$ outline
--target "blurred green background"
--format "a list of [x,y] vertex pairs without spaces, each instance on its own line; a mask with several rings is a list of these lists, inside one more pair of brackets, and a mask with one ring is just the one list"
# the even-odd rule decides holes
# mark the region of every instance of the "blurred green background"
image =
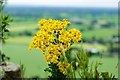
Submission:
[[[15,6],[6,6],[4,10],[4,13],[8,13],[14,20],[15,21],[11,23],[9,27],[10,33],[6,34],[9,36],[6,42],[7,43],[3,45],[3,50],[6,55],[9,56],[11,61],[19,64],[23,64],[25,68],[25,77],[31,77],[36,76],[43,77],[47,77],[48,73],[44,72],[44,70],[47,66],[47,64],[44,59],[43,55],[40,53],[42,52],[35,49],[34,49],[31,51],[28,50],[29,44],[31,41],[36,32],[39,31],[38,22],[41,18],[44,18],[49,19],[49,18],[61,20],[64,19],[68,19],[72,24],[67,28],[74,28],[78,29],[82,32],[83,38],[83,43],[82,45],[85,51],[86,50],[91,56],[88,58],[90,59],[90,63],[93,61],[100,61],[104,64],[101,66],[100,65],[99,71],[103,72],[107,71],[117,76],[118,78],[118,67],[116,67],[118,63],[118,37],[119,39],[118,32],[118,16],[117,9],[115,8],[70,8],[64,7],[66,8],[60,7],[35,7]],[[74,44],[74,45],[79,47],[81,46],[80,42],[79,44]],[[101,59],[100,56],[102,53],[103,57]]]

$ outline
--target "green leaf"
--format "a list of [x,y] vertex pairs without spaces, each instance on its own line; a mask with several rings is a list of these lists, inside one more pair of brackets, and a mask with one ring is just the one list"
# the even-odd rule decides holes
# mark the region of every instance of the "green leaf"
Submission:
[[4,24],[2,24],[2,28],[5,28],[6,25]]
[[9,16],[10,15],[6,15],[2,17],[5,19],[3,20],[8,20]]
[[13,22],[15,20],[12,18],[10,18],[9,22]]
[[101,76],[105,78],[109,78],[109,73],[107,72],[101,72]]
[[4,27],[4,32],[9,32],[9,30],[5,28]]

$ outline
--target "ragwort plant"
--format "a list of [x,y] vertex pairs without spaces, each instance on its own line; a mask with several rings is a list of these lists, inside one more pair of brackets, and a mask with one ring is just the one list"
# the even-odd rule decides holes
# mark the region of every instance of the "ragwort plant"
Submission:
[[[41,19],[38,24],[40,28],[40,29],[37,33],[33,38],[33,40],[30,44],[29,49],[35,48],[42,51],[42,52],[49,67],[44,70],[50,72],[51,74],[49,77],[50,80],[67,80],[65,79],[72,80],[76,80],[76,72],[77,72],[80,78],[84,80],[85,79],[105,80],[110,80],[115,79],[115,76],[107,72],[99,72],[98,69],[99,66],[103,64],[99,62],[97,62],[94,66],[92,62],[90,66],[89,65],[89,60],[86,52],[82,48],[77,48],[71,47],[72,44],[82,40],[82,35],[80,31],[75,29],[73,29],[67,30],[67,26],[71,24],[70,22],[65,19],[61,20],[63,21],[48,19]],[[76,52],[74,56],[74,59],[71,58],[71,53],[73,49],[77,50],[77,54]]]
[[81,40],[82,39],[82,35],[80,31],[76,29],[72,28],[74,29],[67,30],[67,26],[71,24],[70,22],[65,19],[61,20],[63,21],[58,20],[46,19],[41,19],[38,24],[40,28],[40,29],[37,33],[33,38],[33,40],[30,44],[29,49],[31,50],[33,48],[38,48],[36,49],[41,50],[45,58],[46,62],[48,62],[48,64],[49,68],[46,68],[45,71],[47,71],[51,73],[51,76],[50,74],[49,79],[53,79],[54,78],[58,79],[63,78],[63,79],[66,78],[72,78],[74,77],[73,72],[73,68],[70,61],[69,63],[68,61],[65,54],[66,54],[66,53],[70,48],[72,44],[77,42]]

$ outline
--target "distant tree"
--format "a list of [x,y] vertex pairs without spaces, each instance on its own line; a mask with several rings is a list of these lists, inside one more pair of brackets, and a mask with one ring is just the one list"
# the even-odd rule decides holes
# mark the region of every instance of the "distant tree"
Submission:
[[24,33],[25,36],[32,36],[32,35],[31,31],[25,30]]

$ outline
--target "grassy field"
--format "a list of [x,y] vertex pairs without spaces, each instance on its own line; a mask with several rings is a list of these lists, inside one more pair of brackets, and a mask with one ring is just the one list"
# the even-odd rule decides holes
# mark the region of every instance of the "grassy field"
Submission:
[[83,34],[84,37],[88,39],[90,39],[94,36],[99,39],[111,38],[112,36],[110,35],[114,35],[118,34],[118,29],[116,28],[111,29],[113,28],[110,29],[106,29],[102,28],[104,29],[97,29],[89,31],[85,31]]
[[10,38],[6,41],[7,43],[18,44],[28,45],[32,40],[32,37],[22,36],[17,37],[19,36],[15,37],[8,37]]
[[[47,77],[48,73],[44,72],[44,68],[48,67],[47,66],[47,65],[42,54],[39,50],[34,49],[31,51],[28,50],[28,45],[26,44],[27,45],[19,44],[12,44],[8,43],[8,44],[3,45],[3,49],[5,54],[10,57],[12,62],[20,64],[20,63],[24,65],[25,69],[25,77],[29,77],[36,76],[36,75],[40,77]],[[118,75],[118,69],[116,68],[115,67],[118,62],[118,58],[116,57],[104,57],[101,59],[98,57],[94,56],[90,58],[90,64],[93,60],[94,62],[99,61],[100,61],[104,64],[101,66],[100,65],[99,71],[106,72],[104,71],[109,71],[111,73],[116,75],[117,77]]]

